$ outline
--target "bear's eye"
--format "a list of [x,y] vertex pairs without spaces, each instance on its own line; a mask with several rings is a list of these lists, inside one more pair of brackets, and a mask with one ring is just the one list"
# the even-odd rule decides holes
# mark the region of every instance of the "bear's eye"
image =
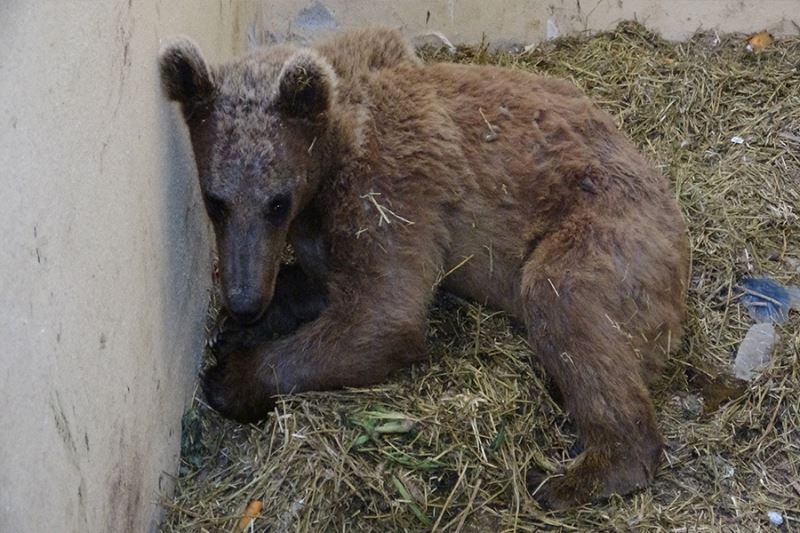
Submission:
[[207,194],[204,197],[206,208],[210,218],[214,221],[219,221],[223,219],[227,213],[228,209],[223,199]]
[[270,203],[266,215],[270,222],[277,225],[284,222],[290,210],[291,204],[291,200],[289,196],[284,194],[279,194],[274,197]]

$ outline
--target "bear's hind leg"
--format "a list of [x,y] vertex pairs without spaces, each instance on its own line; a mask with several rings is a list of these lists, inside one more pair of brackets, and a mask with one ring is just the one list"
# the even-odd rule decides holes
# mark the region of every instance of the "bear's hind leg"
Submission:
[[[671,303],[657,301],[662,295],[646,291],[635,277],[635,269],[648,267],[637,262],[627,273],[619,271],[619,257],[612,256],[600,243],[614,242],[614,229],[610,227],[605,235],[594,225],[576,224],[540,242],[523,270],[522,295],[530,341],[533,349],[561,391],[567,409],[575,421],[585,449],[562,475],[547,478],[536,472],[529,474],[528,484],[536,499],[548,507],[563,508],[618,494],[626,494],[649,485],[659,462],[662,448],[662,439],[656,425],[654,410],[646,383],[645,368],[657,368],[661,354],[644,353],[639,347],[650,345],[639,333],[627,334],[625,327],[633,327],[637,331],[652,331],[660,319],[658,305]],[[634,261],[648,261],[647,257],[635,257]],[[664,316],[671,316],[671,310],[667,309]]]

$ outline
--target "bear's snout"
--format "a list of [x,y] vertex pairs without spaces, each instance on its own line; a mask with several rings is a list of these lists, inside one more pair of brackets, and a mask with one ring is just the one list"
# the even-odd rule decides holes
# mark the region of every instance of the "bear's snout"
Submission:
[[285,248],[285,241],[282,235],[276,235],[266,224],[259,220],[249,220],[246,213],[238,218],[232,216],[218,233],[218,252],[220,259],[220,272],[222,288],[227,309],[232,318],[241,324],[251,324],[261,317],[271,302],[275,284],[275,279],[280,261],[280,254],[273,251]]
[[246,291],[239,289],[232,289],[228,295],[228,312],[236,321],[245,324],[253,323],[260,318],[267,306],[264,298],[257,294],[254,294],[255,291]]

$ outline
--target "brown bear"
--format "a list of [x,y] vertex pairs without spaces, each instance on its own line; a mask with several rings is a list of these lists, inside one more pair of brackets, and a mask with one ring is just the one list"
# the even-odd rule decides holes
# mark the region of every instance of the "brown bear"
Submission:
[[[368,385],[383,381],[391,371],[425,358],[426,317],[436,288],[501,309],[526,324],[531,347],[559,388],[585,448],[563,475],[546,479],[533,472],[528,480],[535,497],[546,506],[563,507],[639,489],[651,481],[663,448],[647,386],[681,339],[688,271],[688,245],[685,225],[667,182],[617,129],[613,120],[568,83],[500,67],[420,63],[407,41],[395,30],[371,29],[344,34],[312,47],[274,46],[258,50],[232,63],[210,68],[193,42],[183,38],[162,50],[161,77],[168,97],[181,103],[195,153],[201,187],[216,234],[224,298],[229,315],[243,323],[264,322],[264,316],[290,317],[284,336],[254,335],[227,344],[203,379],[208,402],[223,415],[245,422],[266,417],[277,394]],[[287,241],[294,247],[298,266],[278,272]]]

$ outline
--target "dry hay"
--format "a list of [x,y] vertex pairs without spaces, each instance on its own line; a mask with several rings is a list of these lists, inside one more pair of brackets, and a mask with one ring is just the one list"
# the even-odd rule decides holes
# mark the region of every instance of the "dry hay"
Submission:
[[401,373],[382,386],[364,390],[308,394],[285,398],[266,422],[246,427],[222,419],[197,400],[185,419],[183,464],[174,496],[161,501],[167,510],[162,531],[230,531],[250,498],[264,500],[264,511],[254,525],[256,531],[421,531],[596,530],[749,531],[771,528],[767,511],[783,513],[786,531],[800,531],[800,318],[797,313],[780,329],[780,341],[771,366],[747,388],[727,387],[733,356],[751,321],[736,299],[735,284],[746,274],[768,275],[787,283],[800,284],[800,39],[785,39],[757,54],[746,52],[741,37],[702,34],[685,43],[667,43],[636,24],[624,23],[613,32],[589,38],[561,39],[525,53],[489,53],[486,48],[457,50],[457,62],[494,63],[571,79],[608,110],[672,181],[690,227],[693,257],[688,336],[655,392],[660,424],[667,441],[664,461],[651,488],[633,496],[564,512],[542,512],[526,493],[524,472],[531,463],[555,472],[574,456],[575,428],[549,394],[547,381],[520,334],[501,313],[463,302],[440,298],[430,321],[431,362]]

